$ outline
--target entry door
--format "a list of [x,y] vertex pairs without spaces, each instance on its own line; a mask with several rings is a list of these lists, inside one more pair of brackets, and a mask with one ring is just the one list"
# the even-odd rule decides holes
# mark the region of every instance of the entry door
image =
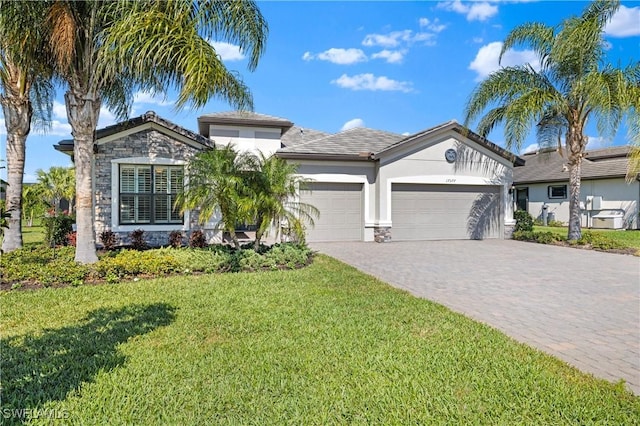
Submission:
[[519,188],[517,189],[516,190],[516,202],[517,210],[529,211],[528,210],[528,188]]

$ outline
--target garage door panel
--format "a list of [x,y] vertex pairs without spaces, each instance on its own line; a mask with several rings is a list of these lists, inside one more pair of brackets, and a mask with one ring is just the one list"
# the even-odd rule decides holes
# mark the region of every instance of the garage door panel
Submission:
[[308,226],[307,233],[308,242],[319,241],[355,241],[362,240],[363,218],[363,209],[362,184],[352,183],[316,183],[309,184],[310,191],[302,191],[300,197],[301,201],[312,205],[319,209],[320,215],[315,221],[315,226]]
[[500,187],[494,186],[431,185],[409,184],[394,184],[392,188],[392,238],[396,241],[407,240],[500,238],[501,233]]

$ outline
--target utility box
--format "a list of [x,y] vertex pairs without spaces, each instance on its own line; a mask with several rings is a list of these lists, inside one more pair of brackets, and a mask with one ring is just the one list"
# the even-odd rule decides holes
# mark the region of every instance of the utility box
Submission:
[[593,196],[593,197],[590,210],[601,210],[602,208],[602,196]]

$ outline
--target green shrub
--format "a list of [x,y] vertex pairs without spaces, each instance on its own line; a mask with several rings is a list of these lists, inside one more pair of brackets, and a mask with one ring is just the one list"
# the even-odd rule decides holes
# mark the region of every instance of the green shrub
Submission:
[[70,284],[79,280],[84,280],[91,270],[89,266],[79,264],[74,261],[74,247],[63,247],[54,249],[45,247],[32,247],[17,250],[4,254],[0,259],[0,267],[2,271],[2,281],[7,282],[29,281],[41,283],[46,286],[61,284]]
[[531,215],[527,212],[523,210],[518,210],[514,213],[514,217],[516,221],[514,231],[533,231],[533,219]]
[[589,245],[596,249],[605,250],[609,250],[624,249],[628,247],[625,245],[606,236],[602,234],[597,233],[593,233],[589,231],[585,231],[577,242],[577,244],[582,245]]
[[179,264],[181,272],[202,272],[207,273],[220,272],[228,268],[230,261],[230,252],[218,250],[202,249],[185,248],[181,249],[172,250],[172,255]]
[[565,226],[563,222],[556,220],[549,220],[547,226],[552,227],[563,227]]
[[513,239],[523,241],[527,241],[539,243],[544,244],[550,244],[561,241],[566,241],[566,237],[559,234],[548,231],[537,232],[535,231],[515,231],[513,234]]
[[112,275],[119,277],[131,277],[139,275],[162,275],[179,271],[181,266],[179,261],[166,249],[160,249],[156,250],[143,251],[131,250],[123,250],[113,257],[104,257],[94,266],[97,276],[103,278]]
[[51,247],[54,246],[61,246],[69,244],[67,237],[73,230],[73,225],[75,221],[73,217],[66,214],[57,214],[53,215],[47,216],[43,219],[43,225],[45,229],[45,234],[44,238],[45,244]]

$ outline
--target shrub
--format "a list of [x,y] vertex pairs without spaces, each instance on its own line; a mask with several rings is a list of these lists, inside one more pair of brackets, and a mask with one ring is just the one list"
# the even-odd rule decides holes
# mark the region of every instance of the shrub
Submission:
[[596,233],[593,233],[589,231],[585,231],[577,242],[577,244],[582,245],[590,245],[595,249],[606,250],[610,250],[623,249],[628,248],[623,244],[618,242],[604,235]]
[[531,215],[527,212],[523,210],[518,210],[514,213],[514,217],[516,221],[514,231],[533,231],[533,219]]
[[94,267],[98,277],[103,278],[111,276],[124,277],[130,277],[140,275],[162,275],[179,271],[181,266],[180,262],[166,249],[144,251],[132,250],[123,250],[113,257],[106,257],[101,259]]
[[137,229],[128,234],[131,240],[131,245],[134,250],[144,250],[148,248],[148,245],[145,240],[144,230],[140,229]]
[[552,221],[548,221],[548,226],[551,227],[564,227],[564,223],[560,221],[556,220],[550,220]]
[[171,231],[169,235],[169,244],[171,247],[178,248],[182,247],[183,238],[183,234],[181,231],[175,230],[176,231]]
[[77,237],[77,232],[75,231],[73,231],[68,234],[67,235],[67,245],[74,247],[76,247]]
[[74,262],[74,247],[64,247],[53,249],[46,247],[29,247],[3,254],[0,258],[0,267],[2,271],[2,282],[8,282],[31,281],[40,283],[46,286],[61,284],[71,284],[75,282],[84,280],[90,271],[89,267]]
[[113,250],[115,247],[117,243],[117,237],[115,233],[109,230],[105,230],[100,233],[99,237],[101,242],[103,246],[106,250]]
[[202,230],[195,230],[191,233],[189,241],[189,246],[192,248],[202,248],[206,247],[206,241],[205,236]]
[[561,241],[566,241],[566,237],[562,235],[548,231],[543,232],[525,231],[515,231],[513,234],[513,239],[523,241],[527,241],[539,243],[544,244],[550,244]]
[[65,214],[46,215],[43,220],[43,225],[45,229],[45,234],[44,238],[45,244],[51,247],[56,246],[67,245],[67,235],[73,231],[73,225],[75,221],[73,217]]

